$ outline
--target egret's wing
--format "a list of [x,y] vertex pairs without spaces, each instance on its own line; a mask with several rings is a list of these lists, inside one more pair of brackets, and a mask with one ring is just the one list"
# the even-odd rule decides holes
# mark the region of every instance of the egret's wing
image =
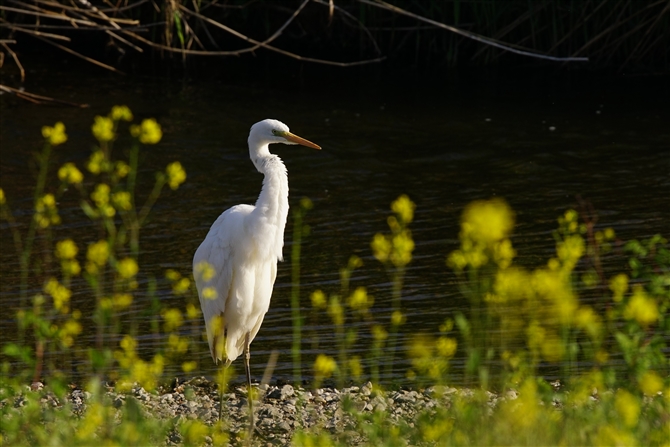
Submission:
[[205,239],[196,251],[193,261],[193,273],[206,326],[208,342],[212,356],[215,362],[223,359],[223,347],[225,322],[224,318],[226,307],[230,293],[234,269],[234,242],[243,236],[239,233],[244,231],[243,219],[254,208],[248,205],[238,205],[226,211],[219,216],[210,229]]

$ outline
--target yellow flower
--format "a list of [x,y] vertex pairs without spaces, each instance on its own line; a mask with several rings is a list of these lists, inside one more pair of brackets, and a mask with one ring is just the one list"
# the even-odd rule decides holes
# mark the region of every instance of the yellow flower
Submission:
[[60,218],[57,213],[55,197],[51,194],[46,194],[37,200],[35,207],[36,214],[35,212],[34,218],[40,228],[46,228],[53,223],[55,225],[60,223]]
[[86,268],[89,273],[96,274],[99,272],[99,268],[103,267],[108,261],[110,254],[109,244],[103,240],[98,241],[98,242],[90,244],[87,249],[87,258],[88,262]]
[[66,347],[71,347],[74,343],[74,337],[82,332],[82,327],[80,323],[73,319],[71,319],[66,321],[60,329],[58,335],[62,345]]
[[396,213],[400,219],[403,224],[407,224],[412,222],[415,205],[409,198],[407,195],[403,194],[396,199],[391,205],[392,211]]
[[131,279],[137,274],[138,270],[138,266],[136,261],[132,258],[125,258],[117,263],[117,270],[122,279]]
[[165,331],[168,332],[172,331],[180,327],[183,323],[183,319],[182,314],[180,310],[175,308],[170,308],[162,312],[162,316],[165,321]]
[[448,358],[452,358],[456,352],[457,346],[457,340],[453,338],[448,337],[440,336],[437,341],[436,346],[438,353],[444,357]]
[[401,267],[406,265],[412,260],[412,253],[415,246],[409,230],[404,230],[393,236],[392,241],[393,251],[390,258],[392,263],[397,267]]
[[405,323],[406,319],[405,315],[401,312],[397,310],[392,313],[391,317],[391,321],[392,325],[397,326],[398,326]]
[[337,367],[335,360],[331,357],[327,356],[323,354],[319,354],[315,360],[314,367],[315,375],[320,378],[325,378],[330,377]]
[[214,268],[211,264],[206,261],[200,261],[195,267],[195,275],[199,275],[203,280],[207,282],[214,278],[216,272]]
[[600,318],[593,309],[591,306],[582,306],[577,311],[575,315],[575,322],[577,326],[587,332],[592,339],[595,339],[599,337],[602,331],[602,324]]
[[56,245],[56,257],[62,260],[67,260],[75,258],[78,252],[78,248],[74,241],[70,239],[59,241]]
[[117,211],[109,204],[110,200],[110,186],[104,183],[102,183],[97,185],[93,193],[91,193],[91,198],[96,204],[102,215],[108,217],[113,217]]
[[80,184],[83,180],[83,175],[73,163],[66,163],[58,170],[58,176],[60,180],[65,182],[69,184]]
[[184,182],[186,178],[186,174],[180,162],[173,162],[167,166],[166,171],[168,178],[168,183],[171,189],[175,190]]
[[615,407],[620,416],[621,420],[625,426],[631,428],[637,425],[641,408],[637,398],[628,391],[622,389],[617,391],[615,398]]
[[625,293],[628,289],[628,278],[626,274],[618,274],[610,280],[609,285],[610,290],[613,292],[613,300],[616,302],[621,302]]
[[335,325],[340,326],[344,324],[344,311],[337,297],[333,296],[330,301],[327,312],[331,316],[332,320]]
[[381,233],[377,233],[374,237],[371,246],[374,255],[376,259],[383,263],[387,261],[389,257],[391,250],[391,244],[387,238]]
[[326,308],[326,296],[324,292],[320,290],[315,290],[311,295],[311,302],[313,307],[318,309],[322,309]]
[[175,352],[179,354],[185,353],[188,349],[188,339],[180,337],[176,333],[171,333],[168,338],[168,346],[170,352]]
[[86,168],[93,174],[98,174],[101,172],[106,172],[109,164],[105,159],[104,152],[97,150],[92,153]]
[[381,326],[379,325],[373,325],[371,329],[372,334],[374,339],[378,341],[382,341],[387,339],[388,335],[387,331]]
[[194,319],[198,317],[201,313],[200,309],[199,309],[194,305],[190,303],[186,305],[186,309],[187,317],[190,319]]
[[146,119],[142,121],[141,125],[135,125],[130,128],[131,133],[133,137],[139,138],[140,142],[144,144],[155,144],[159,142],[162,137],[162,133],[161,126],[153,119]]
[[214,287],[208,286],[209,287],[205,287],[202,291],[202,295],[204,299],[209,300],[213,300],[217,299],[218,295],[217,291]]
[[372,298],[367,295],[367,290],[363,287],[359,287],[350,295],[348,302],[349,307],[354,310],[359,311],[367,312],[368,308],[371,307],[374,301]]
[[116,105],[112,107],[110,115],[112,120],[116,121],[123,120],[129,122],[133,120],[133,116],[131,111],[126,105],[120,106]]
[[628,319],[635,319],[640,325],[645,327],[656,322],[659,318],[659,312],[657,304],[655,300],[647,295],[642,287],[638,285],[636,285],[633,290],[633,295],[624,310],[624,317]]
[[112,194],[112,202],[116,208],[123,211],[127,211],[132,208],[131,199],[131,194],[126,191],[120,191]]
[[182,278],[179,280],[174,282],[173,287],[173,292],[177,295],[182,295],[189,291],[190,285],[190,280],[187,278]]
[[116,176],[120,178],[123,178],[127,176],[130,171],[130,166],[126,163],[122,161],[117,161],[116,164]]
[[461,238],[469,238],[475,241],[480,241],[486,244],[492,244],[506,238],[512,230],[514,225],[514,213],[504,200],[498,198],[494,198],[490,200],[481,200],[475,201],[469,204],[464,211],[461,222]]
[[0,190],[0,205],[4,205],[6,203],[6,199],[4,191],[1,187]]
[[114,129],[114,123],[112,119],[108,117],[96,116],[94,120],[94,123],[91,128],[93,134],[98,141],[102,143],[111,141],[115,138]]
[[189,361],[182,363],[182,370],[187,374],[193,371],[197,368],[197,362],[195,361]]
[[56,146],[61,144],[67,141],[67,135],[65,132],[65,125],[61,122],[57,122],[54,127],[46,126],[42,127],[42,135],[52,146]]
[[71,291],[66,287],[62,285],[54,278],[50,278],[44,288],[45,293],[47,293],[52,296],[54,304],[54,308],[62,313],[67,313],[69,309],[69,302],[71,295]]
[[112,303],[114,310],[118,311],[126,308],[132,304],[133,299],[132,295],[127,293],[121,294],[115,294],[112,298]]
[[657,373],[650,371],[646,371],[639,379],[639,386],[643,393],[648,396],[654,396],[663,390],[663,380]]
[[353,356],[348,362],[349,370],[354,379],[359,379],[362,374],[362,367],[361,363],[360,358],[359,356]]

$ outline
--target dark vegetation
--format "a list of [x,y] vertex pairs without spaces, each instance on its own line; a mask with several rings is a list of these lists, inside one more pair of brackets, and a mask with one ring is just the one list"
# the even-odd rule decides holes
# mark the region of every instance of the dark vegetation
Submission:
[[221,64],[232,63],[233,59],[263,58],[271,53],[309,63],[343,66],[384,63],[387,68],[399,67],[426,70],[456,66],[531,65],[551,65],[652,74],[667,72],[670,61],[670,1],[590,0],[431,0],[394,0],[388,3],[377,0],[303,0],[281,1],[259,0],[108,0],[102,1],[72,0],[8,0],[0,6],[0,64],[14,64],[25,78],[22,56],[30,54],[48,54],[82,58],[107,70],[127,72],[158,62],[181,66],[214,59]]

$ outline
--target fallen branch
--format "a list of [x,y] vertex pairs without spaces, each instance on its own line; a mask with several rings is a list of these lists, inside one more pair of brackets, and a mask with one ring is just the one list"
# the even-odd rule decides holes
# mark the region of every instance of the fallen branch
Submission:
[[13,94],[20,98],[36,104],[52,103],[59,104],[81,108],[87,108],[90,106],[87,104],[80,104],[67,101],[57,99],[28,92],[20,90],[0,84],[0,90],[8,93]]

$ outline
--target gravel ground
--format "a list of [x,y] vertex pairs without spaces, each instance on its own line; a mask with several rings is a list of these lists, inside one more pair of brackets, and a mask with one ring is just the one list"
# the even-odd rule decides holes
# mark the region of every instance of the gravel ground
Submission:
[[[371,382],[360,386],[353,386],[339,390],[334,388],[322,388],[314,390],[293,387],[289,384],[264,385],[259,391],[261,395],[255,402],[255,428],[254,445],[260,446],[283,445],[289,444],[295,430],[299,428],[325,430],[346,435],[352,447],[366,441],[354,430],[353,416],[342,409],[342,402],[348,399],[353,409],[363,414],[376,411],[385,411],[392,422],[402,421],[411,425],[420,412],[447,405],[455,395],[466,397],[473,394],[472,390],[464,389],[431,387],[423,391],[407,390],[389,391],[383,394],[374,392]],[[106,393],[115,408],[121,409],[128,399],[136,399],[147,413],[155,418],[175,420],[196,418],[209,425],[215,423],[219,417],[219,395],[215,384],[202,376],[183,382],[177,382],[168,388],[162,387],[152,394],[137,385],[129,394],[117,394],[110,387]],[[224,395],[224,418],[230,431],[232,445],[243,438],[249,423],[246,385],[234,386],[234,391]],[[90,393],[75,388],[66,399],[70,403],[75,414],[82,414],[85,410]],[[29,388],[43,393],[43,404],[55,407],[63,405],[40,383],[35,383]],[[181,441],[179,433],[173,433],[167,441],[167,445],[179,445]],[[489,404],[495,406],[498,398],[495,394],[489,393]]]

